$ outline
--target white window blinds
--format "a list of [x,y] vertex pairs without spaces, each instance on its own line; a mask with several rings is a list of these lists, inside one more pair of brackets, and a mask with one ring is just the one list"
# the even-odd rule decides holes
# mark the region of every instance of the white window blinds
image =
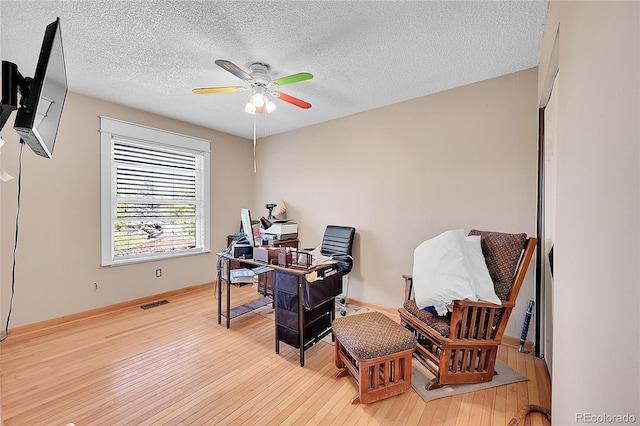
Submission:
[[[109,244],[105,245],[103,239],[103,264],[114,264],[148,260],[202,252],[208,250],[208,152],[195,150],[182,146],[137,139],[108,132],[109,175],[108,180],[109,201],[108,224],[105,218],[105,206],[103,206],[103,238],[108,238]],[[107,178],[103,174],[103,192]],[[103,157],[107,150],[103,144]]]

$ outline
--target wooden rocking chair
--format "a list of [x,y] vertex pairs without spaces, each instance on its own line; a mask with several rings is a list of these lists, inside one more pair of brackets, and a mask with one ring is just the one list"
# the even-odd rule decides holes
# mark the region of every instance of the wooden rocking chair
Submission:
[[399,310],[402,325],[414,333],[417,339],[417,346],[413,356],[435,376],[426,386],[428,391],[449,384],[474,383],[491,381],[495,373],[496,353],[536,246],[536,238],[527,238],[526,234],[510,234],[472,230],[468,235],[480,235],[483,254],[497,295],[502,300],[502,305],[464,300],[454,301],[453,311],[445,316],[439,316],[418,308],[414,299],[412,277],[405,274],[405,303]]

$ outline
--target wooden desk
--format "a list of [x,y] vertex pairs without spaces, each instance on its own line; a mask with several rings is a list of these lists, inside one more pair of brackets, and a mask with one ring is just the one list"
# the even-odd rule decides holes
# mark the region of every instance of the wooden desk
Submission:
[[[295,268],[291,267],[287,268],[255,261],[251,259],[234,259],[223,253],[219,255],[221,262],[226,262],[226,277],[222,272],[223,268],[218,268],[218,283],[217,287],[218,309],[218,324],[221,324],[222,310],[222,285],[225,281],[227,290],[225,315],[226,319],[226,327],[229,328],[232,316],[230,295],[231,285],[230,274],[232,261],[237,262],[243,267],[253,268],[263,266],[272,267],[273,281],[273,299],[275,314],[275,353],[279,353],[281,341],[299,349],[300,367],[304,367],[304,352],[331,332],[331,325],[335,316],[335,297],[342,292],[342,273],[334,262],[309,269]],[[310,272],[314,272],[323,279],[312,281],[306,280]]]
[[[297,239],[290,239],[288,240],[269,240],[270,245],[274,247],[290,247],[295,250],[298,250],[299,240]],[[228,235],[227,238],[227,246],[229,246],[233,240],[234,238],[238,238],[234,235]]]

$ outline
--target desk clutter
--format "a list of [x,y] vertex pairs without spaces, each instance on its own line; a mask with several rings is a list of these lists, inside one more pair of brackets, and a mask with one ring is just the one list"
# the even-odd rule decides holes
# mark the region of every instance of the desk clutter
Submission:
[[298,239],[282,240],[272,240],[266,245],[254,247],[247,242],[242,240],[238,236],[228,235],[228,247],[226,251],[233,259],[250,259],[270,265],[308,269],[331,262],[334,258],[322,254],[320,246],[313,249],[297,249],[299,243]]
[[[335,262],[328,264],[305,269],[266,264],[250,258],[240,259],[230,257],[228,252],[218,254],[222,264],[218,269],[216,296],[218,304],[218,324],[222,324],[222,317],[226,317],[226,327],[229,328],[231,319],[264,305],[266,300],[273,304],[276,324],[275,337],[275,352],[279,353],[280,341],[299,350],[300,366],[304,366],[304,352],[331,333],[331,325],[335,317],[335,298],[342,292],[342,271]],[[263,296],[257,306],[252,302],[238,306],[231,307],[231,284],[255,283],[254,279],[258,281],[258,290],[260,294],[260,280],[264,283]],[[277,253],[290,259],[285,259],[285,263],[290,262],[291,252],[290,248],[284,248]],[[223,310],[222,285],[226,288],[226,306]]]
[[278,256],[281,251],[281,249],[277,247],[270,247],[254,247],[252,252],[254,260],[271,264],[273,260],[277,260]]
[[[280,354],[280,341],[299,350],[300,366],[304,366],[304,352],[330,334],[335,317],[336,299],[342,292],[343,275],[350,272],[352,263],[351,250],[355,233],[355,227],[327,226],[322,244],[312,250],[298,250],[297,224],[284,220],[275,221],[270,212],[276,205],[268,203],[269,219],[263,217],[257,222],[252,221],[249,209],[241,208],[241,228],[239,233],[227,236],[227,249],[218,254],[216,297],[218,304],[218,324],[222,324],[222,316],[226,319],[226,328],[230,328],[230,320],[238,316],[269,304],[273,305],[275,321],[275,353]],[[254,283],[262,296],[259,300],[231,307],[231,283],[240,286],[247,283]],[[225,310],[222,305],[222,290],[224,284],[227,292]],[[347,314],[343,308],[341,315]]]

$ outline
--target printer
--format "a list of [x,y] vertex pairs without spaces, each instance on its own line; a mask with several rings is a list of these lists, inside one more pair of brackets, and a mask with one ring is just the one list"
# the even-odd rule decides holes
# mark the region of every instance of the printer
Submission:
[[234,258],[240,258],[251,259],[253,255],[253,247],[246,238],[241,238],[233,241],[228,249],[230,254]]
[[283,240],[296,239],[298,236],[298,227],[297,223],[289,222],[280,222],[271,224],[271,226],[266,229],[262,231],[262,238],[269,240]]

